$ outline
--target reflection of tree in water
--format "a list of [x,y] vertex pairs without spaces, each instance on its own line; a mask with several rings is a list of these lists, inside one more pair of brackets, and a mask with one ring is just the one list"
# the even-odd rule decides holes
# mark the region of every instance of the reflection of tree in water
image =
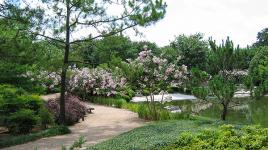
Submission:
[[268,116],[267,118],[268,112],[268,108],[267,110],[268,104],[268,97],[263,97],[265,98],[262,98],[258,100],[252,100],[249,104],[249,113],[247,115],[247,119],[248,117],[251,122],[251,123],[255,124],[259,124],[263,126],[268,127]]
[[209,108],[213,105],[211,102],[203,101],[198,101],[194,103],[195,104],[191,106],[191,112],[194,114],[199,114],[200,112]]

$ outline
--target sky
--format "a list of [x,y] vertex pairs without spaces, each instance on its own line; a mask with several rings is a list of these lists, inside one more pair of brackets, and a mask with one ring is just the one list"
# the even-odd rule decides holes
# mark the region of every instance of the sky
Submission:
[[165,18],[161,20],[154,25],[150,26],[146,28],[138,28],[144,33],[145,37],[138,37],[130,34],[131,40],[147,40],[155,43],[160,46],[168,45],[171,40],[174,40],[175,36],[182,34],[194,34],[198,32],[205,34],[205,39],[212,36],[215,40],[219,43],[228,36],[233,40],[236,45],[238,44],[242,47],[247,47],[245,46],[250,45],[256,41],[256,37],[258,32],[264,28],[268,27],[268,0],[165,0],[168,6],[167,11]]
[[[268,26],[268,0],[163,0],[168,4],[166,16],[155,24],[145,28],[138,28],[144,35],[143,37],[137,36],[130,31],[126,31],[126,35],[129,36],[132,40],[139,41],[144,40],[154,42],[159,46],[166,46],[180,34],[184,34],[188,35],[197,33],[199,32],[204,34],[206,39],[212,37],[219,43],[228,36],[233,40],[235,45],[239,44],[242,48],[250,45],[256,41],[257,33]],[[118,10],[114,9],[115,13]],[[0,3],[4,1],[0,0]]]

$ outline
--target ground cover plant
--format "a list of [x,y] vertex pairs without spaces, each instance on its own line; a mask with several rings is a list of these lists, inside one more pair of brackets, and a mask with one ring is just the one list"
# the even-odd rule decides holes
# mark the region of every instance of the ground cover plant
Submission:
[[54,127],[41,131],[28,134],[24,135],[14,136],[8,136],[4,138],[6,139],[1,139],[0,142],[0,148],[8,147],[11,146],[21,144],[32,141],[43,138],[48,137],[60,135],[66,134],[70,133],[70,130],[65,126],[54,126]]
[[175,142],[177,137],[178,137],[179,133],[186,131],[196,132],[204,128],[217,126],[217,124],[213,124],[213,121],[209,120],[173,120],[171,121],[164,121],[152,123],[146,126],[138,128],[120,135],[112,139],[105,141],[94,146],[87,148],[90,150],[103,150],[114,149],[118,150],[135,149],[160,149],[165,147]]
[[191,120],[180,120],[172,121],[156,122],[144,127],[138,128],[128,132],[109,140],[103,142],[94,146],[87,148],[90,150],[107,150],[111,148],[116,150],[135,149],[161,149],[165,150],[174,149],[233,149],[234,147],[237,149],[258,149],[267,148],[268,132],[267,128],[262,128],[258,126],[225,125],[222,126],[223,122],[218,122],[215,120],[209,120],[202,118]]

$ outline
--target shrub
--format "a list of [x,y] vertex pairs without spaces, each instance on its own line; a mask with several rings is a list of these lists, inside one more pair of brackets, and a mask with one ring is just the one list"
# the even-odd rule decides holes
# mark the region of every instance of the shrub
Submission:
[[18,96],[18,101],[21,101],[22,102],[24,106],[21,106],[26,109],[30,109],[36,112],[37,113],[43,105],[43,101],[41,99],[38,95],[20,95],[22,96]]
[[6,115],[13,113],[20,109],[30,109],[35,111],[36,113],[40,109],[43,103],[39,96],[35,95],[25,95],[27,94],[23,89],[14,87],[15,86],[7,85],[0,85],[0,96],[2,97],[2,101],[0,106],[3,114],[4,113]]
[[37,125],[38,115],[39,111],[43,104],[42,101],[39,96],[35,95],[27,95],[27,92],[20,88],[17,88],[11,85],[0,85],[0,115],[1,117],[0,121],[1,125],[8,127],[9,131],[14,134],[26,133],[30,131],[33,127],[35,125]]
[[47,129],[48,125],[53,125],[54,123],[54,118],[52,114],[48,111],[49,110],[45,108],[41,108],[39,112],[40,120],[41,127],[44,129]]
[[209,89],[205,87],[193,87],[192,89],[192,93],[194,96],[203,100],[207,100],[207,98],[209,94]]
[[6,125],[9,130],[10,133],[15,134],[22,134],[29,133],[32,128],[37,124],[39,118],[35,115],[33,110],[27,109],[22,109],[14,113],[7,118],[7,122]]
[[258,126],[246,126],[241,129],[235,129],[234,126],[230,125],[222,125],[221,127],[215,130],[211,129],[204,129],[199,132],[200,133],[194,134],[189,132],[185,132],[181,134],[175,143],[167,148],[168,149],[172,150],[173,149],[180,149],[184,150],[191,149],[203,149],[207,150],[214,149],[248,149],[255,150],[264,148],[268,148],[268,129],[266,128],[262,128]]
[[[68,94],[67,96],[66,94],[65,105],[65,111],[66,123],[70,125],[75,123],[79,121],[79,120],[85,116],[87,109],[87,108],[83,102],[81,101],[79,97]],[[52,99],[47,102],[46,107],[50,112],[52,112],[55,118],[56,122],[59,122],[60,112],[60,108],[59,99]]]
[[125,87],[127,88],[122,88],[122,89],[118,94],[118,96],[123,97],[121,98],[125,99],[128,103],[132,98],[133,97],[135,96],[135,92],[129,87]]

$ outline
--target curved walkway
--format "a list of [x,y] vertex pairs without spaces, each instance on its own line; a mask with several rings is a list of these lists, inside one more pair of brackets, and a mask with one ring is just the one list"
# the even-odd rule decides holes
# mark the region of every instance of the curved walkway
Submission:
[[87,142],[83,145],[87,147],[125,132],[137,127],[139,127],[145,124],[145,122],[138,118],[137,114],[126,110],[109,107],[87,103],[85,103],[95,109],[92,114],[88,114],[84,121],[81,121],[73,126],[69,127],[71,131],[71,134],[64,135],[60,136],[50,137],[41,139],[31,142],[6,148],[5,150],[33,150],[37,148],[39,150],[60,150],[62,145],[64,145],[68,147],[76,140],[81,136],[85,136]]

